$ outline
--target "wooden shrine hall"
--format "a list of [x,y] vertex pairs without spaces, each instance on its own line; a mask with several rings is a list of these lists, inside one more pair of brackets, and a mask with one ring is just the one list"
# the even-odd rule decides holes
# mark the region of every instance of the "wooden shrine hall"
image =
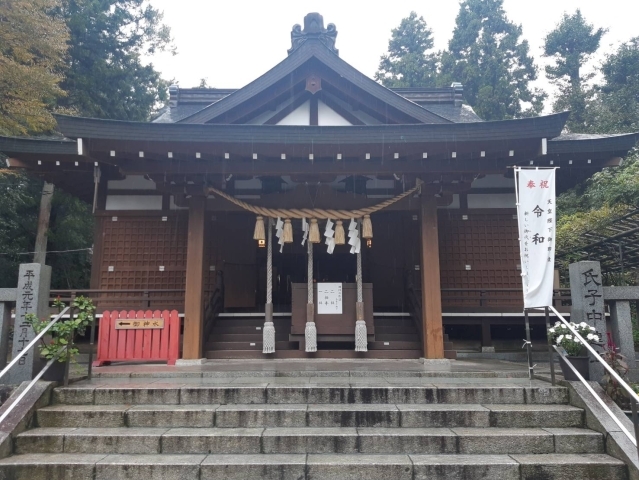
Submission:
[[618,165],[637,141],[637,135],[561,135],[569,112],[532,118],[485,122],[463,101],[463,87],[388,89],[354,69],[340,57],[336,45],[337,28],[313,12],[291,31],[292,46],[283,61],[241,89],[170,87],[170,103],[153,122],[143,123],[57,115],[59,138],[0,138],[0,149],[11,168],[23,168],[94,205],[95,223],[91,291],[100,309],[174,308],[183,314],[182,359],[287,357],[442,358],[456,355],[446,337],[469,333],[490,348],[491,331],[521,321],[522,301],[513,166],[558,166],[558,194],[603,168]]

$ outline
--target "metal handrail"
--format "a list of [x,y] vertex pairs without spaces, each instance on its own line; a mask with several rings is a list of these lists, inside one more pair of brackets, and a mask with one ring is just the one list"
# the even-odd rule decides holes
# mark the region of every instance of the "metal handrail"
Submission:
[[18,362],[20,358],[32,348],[47,332],[52,326],[60,320],[63,316],[72,307],[67,306],[35,337],[33,339],[5,368],[0,372],[0,379]]
[[569,329],[575,336],[593,355],[597,361],[599,361],[608,372],[623,388],[632,400],[639,403],[639,397],[629,385],[615,372],[613,368],[608,365],[601,357],[597,351],[576,331],[554,307],[550,306],[550,308],[555,314]]
[[[639,445],[637,441],[639,437],[639,421],[637,413],[637,405],[639,401],[639,397],[625,381],[601,357],[597,351],[586,341],[553,306],[548,307],[557,317],[572,333],[580,342],[594,357],[604,368],[622,387],[628,395],[632,409],[633,424],[635,432],[635,438],[629,432],[583,377],[564,355],[553,345],[553,350],[558,353],[576,376],[607,413],[636,448],[639,456]],[[551,368],[553,364],[553,359],[551,356],[550,360]]]
[[13,402],[4,412],[0,418],[0,425],[27,394],[35,384],[46,372],[51,366],[63,353],[67,351],[67,347],[66,346],[58,352],[55,357],[49,360],[42,369]]

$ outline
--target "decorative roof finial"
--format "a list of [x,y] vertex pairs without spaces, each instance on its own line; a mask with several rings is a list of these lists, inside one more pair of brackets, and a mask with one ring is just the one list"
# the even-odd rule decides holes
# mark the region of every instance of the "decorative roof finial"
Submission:
[[327,28],[324,28],[323,16],[318,13],[309,13],[304,18],[304,29],[298,24],[294,25],[291,34],[292,47],[288,51],[289,55],[297,49],[309,39],[317,39],[322,43],[330,50],[338,55],[338,51],[335,47],[335,42],[337,34],[336,26],[332,23],[328,24]]

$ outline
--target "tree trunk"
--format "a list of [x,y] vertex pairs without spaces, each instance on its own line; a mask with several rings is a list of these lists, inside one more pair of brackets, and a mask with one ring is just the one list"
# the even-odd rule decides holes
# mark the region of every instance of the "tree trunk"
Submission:
[[34,250],[35,252],[33,262],[45,265],[47,246],[47,239],[54,188],[54,184],[45,182],[42,191],[35,246]]

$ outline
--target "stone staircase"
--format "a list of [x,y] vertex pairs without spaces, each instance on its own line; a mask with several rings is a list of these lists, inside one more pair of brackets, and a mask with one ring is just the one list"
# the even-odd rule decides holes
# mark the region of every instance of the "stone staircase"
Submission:
[[[34,428],[21,433],[14,442],[14,455],[0,461],[0,480],[110,479],[304,479],[553,480],[628,480],[627,465],[604,453],[604,436],[584,427],[584,411],[568,405],[568,390],[539,381],[514,378],[448,378],[441,376],[402,376],[402,372],[364,372],[358,377],[304,376],[303,370],[288,377],[230,376],[220,372],[188,378],[188,371],[174,378],[97,379],[54,390],[52,405],[37,410]],[[255,376],[261,372],[244,372]]]

